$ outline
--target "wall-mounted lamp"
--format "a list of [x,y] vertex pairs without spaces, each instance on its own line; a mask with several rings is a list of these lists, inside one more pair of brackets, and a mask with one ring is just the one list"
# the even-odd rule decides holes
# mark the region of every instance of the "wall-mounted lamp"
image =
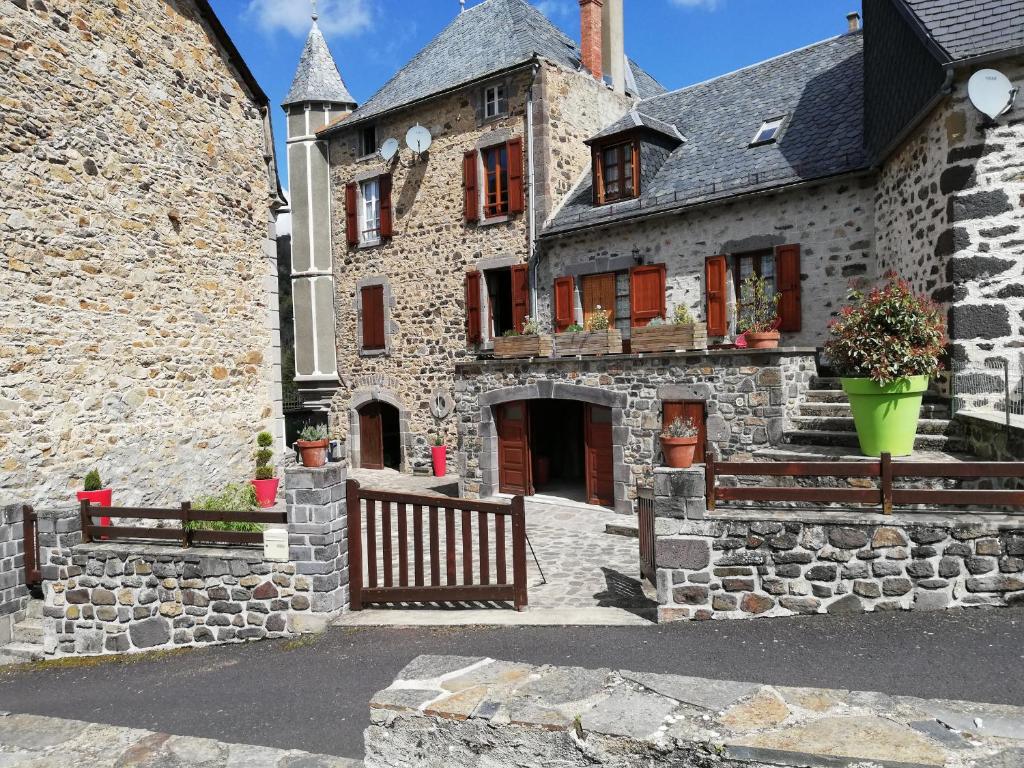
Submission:
[[632,252],[633,259],[638,266],[643,263],[643,257],[638,246],[635,246]]

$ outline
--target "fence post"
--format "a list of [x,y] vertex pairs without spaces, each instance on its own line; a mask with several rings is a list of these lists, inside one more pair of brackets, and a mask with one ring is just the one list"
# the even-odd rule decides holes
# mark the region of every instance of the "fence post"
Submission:
[[181,503],[181,510],[182,518],[181,522],[182,528],[182,547],[187,549],[191,547],[192,543],[192,532],[188,525],[190,516],[191,506],[191,502],[185,501]]
[[893,513],[893,476],[892,457],[890,453],[882,453],[880,465],[882,505],[883,509],[883,514],[890,515]]
[[705,450],[705,481],[706,509],[709,511],[715,511],[716,506],[715,491],[716,480],[715,475],[715,459],[714,446],[712,442],[708,440]]
[[[350,479],[347,483],[346,492],[347,514],[349,573],[349,606],[351,611],[358,611],[362,609],[361,598],[362,576],[362,556],[363,548],[361,502],[359,493],[360,485],[358,481]],[[371,558],[376,553],[370,553]]]
[[515,608],[521,612],[528,604],[526,553],[526,530],[524,497],[517,495],[512,500],[511,504],[512,526],[514,600]]
[[27,586],[33,586],[41,581],[38,536],[38,524],[37,517],[32,506],[25,504],[23,508],[23,517],[22,524],[23,528],[24,568]]
[[88,543],[92,543],[91,526],[90,503],[89,499],[82,499],[80,506],[80,514],[83,542]]
[[1009,360],[1003,359],[1004,377],[1004,399],[1005,425],[1008,433],[1011,427],[1010,385]]

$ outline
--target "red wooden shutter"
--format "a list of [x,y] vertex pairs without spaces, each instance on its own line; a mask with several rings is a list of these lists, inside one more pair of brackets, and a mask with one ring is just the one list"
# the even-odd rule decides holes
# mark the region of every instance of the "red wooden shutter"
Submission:
[[648,325],[652,319],[659,317],[664,319],[666,306],[666,269],[665,265],[634,266],[630,271],[630,289],[631,327],[643,327]]
[[709,336],[724,336],[727,332],[727,256],[721,255],[707,258],[705,270],[706,312],[707,331]]
[[571,275],[554,279],[554,323],[556,332],[563,332],[571,325],[575,323],[575,298],[574,281]]
[[466,222],[475,222],[479,220],[479,209],[477,152],[473,150],[465,153],[463,170],[464,176],[464,214]]
[[385,174],[379,178],[380,212],[380,234],[381,238],[389,238],[393,236],[392,192],[392,174]]
[[688,401],[674,402],[668,401],[663,403],[663,429],[672,423],[675,418],[691,418],[700,430],[694,458],[695,463],[702,463],[705,459],[705,447],[707,440],[707,434],[705,420],[705,404],[700,401]]
[[603,201],[603,182],[601,170],[601,150],[597,147],[592,147],[592,177],[593,205],[601,205]]
[[509,211],[510,214],[522,213],[524,209],[524,193],[523,172],[524,158],[522,138],[515,138],[507,142]]
[[469,344],[476,344],[482,342],[481,307],[481,273],[476,271],[466,273],[465,282],[466,320],[467,340]]
[[522,333],[525,321],[530,312],[530,302],[528,266],[524,264],[511,266],[512,300],[512,314],[513,326],[517,332]]
[[349,246],[355,246],[359,244],[358,213],[357,209],[358,201],[358,188],[356,183],[352,182],[347,184],[345,190],[345,203],[346,225],[347,242]]
[[368,350],[385,349],[383,286],[375,285],[361,288],[362,304],[363,341],[362,348]]
[[780,297],[778,309],[781,322],[779,327],[780,331],[793,332],[800,332],[802,325],[800,245],[784,245],[776,248],[776,275],[777,287]]

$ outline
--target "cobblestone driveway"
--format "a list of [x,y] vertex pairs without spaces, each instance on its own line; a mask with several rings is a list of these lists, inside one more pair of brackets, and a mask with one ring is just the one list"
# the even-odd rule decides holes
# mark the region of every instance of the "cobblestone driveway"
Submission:
[[[609,522],[622,523],[625,518],[610,510],[580,504],[527,498],[527,536],[533,548],[533,554],[527,551],[529,606],[540,609],[609,607],[620,608],[653,619],[656,606],[643,592],[639,578],[637,539],[605,533],[605,525]],[[363,487],[407,493],[456,496],[458,487],[456,477],[438,478],[409,475],[387,470],[349,470],[349,477],[359,481]]]

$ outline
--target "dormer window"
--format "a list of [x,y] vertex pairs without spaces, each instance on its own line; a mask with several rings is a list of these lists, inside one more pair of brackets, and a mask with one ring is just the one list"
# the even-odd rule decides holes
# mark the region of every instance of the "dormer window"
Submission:
[[750,144],[750,146],[756,146],[775,142],[781,130],[785,117],[781,116],[763,122]]
[[598,205],[637,197],[640,193],[640,180],[639,143],[634,140],[593,148],[594,179],[595,201]]
[[504,84],[495,84],[484,88],[483,93],[484,119],[490,119],[502,116],[507,113],[507,104],[506,89]]

